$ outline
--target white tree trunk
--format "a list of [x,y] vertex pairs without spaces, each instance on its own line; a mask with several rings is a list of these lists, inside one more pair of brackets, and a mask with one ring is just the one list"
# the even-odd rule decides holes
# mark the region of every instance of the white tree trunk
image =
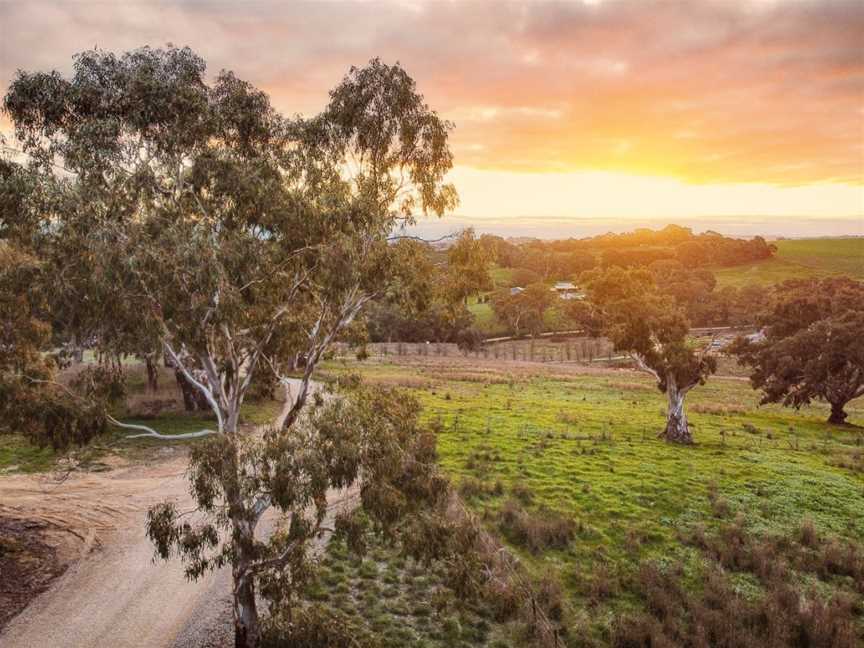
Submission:
[[666,427],[663,435],[666,440],[671,442],[687,444],[693,444],[693,438],[689,428],[684,406],[684,399],[686,394],[686,390],[681,390],[672,376],[667,377],[667,395],[668,399],[667,420]]
[[254,530],[249,524],[236,519],[232,519],[235,536],[239,538],[236,544],[237,553],[233,561],[232,572],[234,586],[233,597],[233,606],[235,630],[235,648],[255,648],[259,640],[259,617],[256,604],[255,583],[247,554],[254,541]]

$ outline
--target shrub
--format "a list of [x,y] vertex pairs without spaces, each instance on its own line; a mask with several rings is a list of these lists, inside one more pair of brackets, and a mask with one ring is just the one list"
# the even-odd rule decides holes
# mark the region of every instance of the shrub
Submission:
[[560,581],[556,575],[552,572],[547,572],[536,582],[536,599],[538,604],[545,613],[548,618],[555,621],[561,621],[563,616],[563,589]]
[[797,532],[797,539],[804,547],[815,548],[819,539],[818,534],[813,523],[809,518],[805,518],[800,525]]
[[262,625],[261,648],[381,648],[378,640],[354,625],[346,615],[317,605],[313,605],[305,608],[293,609],[287,614],[281,613],[271,616]]
[[576,525],[574,521],[549,510],[543,510],[535,514],[528,512],[515,500],[508,500],[499,512],[499,526],[503,534],[513,543],[526,548],[533,553],[538,553],[547,549],[561,549],[569,545],[575,535]]
[[494,483],[489,483],[479,479],[471,477],[466,477],[461,480],[459,487],[459,494],[464,498],[486,498],[492,496],[501,496],[505,490],[503,485],[499,480]]
[[520,593],[511,581],[497,578],[488,583],[485,589],[484,597],[490,607],[495,620],[501,622],[506,621],[516,616],[519,610],[522,598]]
[[[860,547],[853,541],[821,538],[811,522],[805,520],[790,536],[755,536],[746,530],[741,517],[709,537],[703,527],[696,527],[681,540],[703,551],[713,561],[702,577],[704,585],[697,593],[682,587],[682,569],[663,570],[651,563],[644,563],[630,587],[645,603],[646,613],[620,619],[613,634],[613,645],[620,647],[641,646],[647,647],[662,646],[736,648],[779,647],[822,648],[851,648],[860,644],[861,637],[860,618],[864,611],[860,602],[864,587],[864,560]],[[836,592],[829,598],[813,589],[801,591],[789,569],[811,573],[824,580],[837,576],[848,578],[857,592],[849,592],[846,584],[840,582]],[[760,581],[762,596],[752,597],[743,594],[729,578],[728,570],[753,573]]]
[[514,498],[526,505],[530,504],[533,500],[533,493],[530,488],[529,488],[523,484],[517,483],[511,489],[511,493]]

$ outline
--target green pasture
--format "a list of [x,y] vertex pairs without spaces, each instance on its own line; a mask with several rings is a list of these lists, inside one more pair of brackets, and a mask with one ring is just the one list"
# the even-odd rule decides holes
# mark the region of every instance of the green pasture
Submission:
[[720,286],[772,285],[790,279],[814,277],[822,277],[841,274],[864,280],[864,238],[820,238],[814,239],[781,240],[774,242],[778,249],[774,257],[767,260],[726,268],[712,268]]
[[[467,501],[497,531],[496,513],[506,500],[529,493],[531,511],[549,510],[576,521],[577,535],[567,548],[534,555],[517,546],[512,547],[537,574],[553,570],[567,589],[571,612],[578,617],[587,608],[586,593],[599,569],[623,580],[633,577],[642,561],[682,562],[697,572],[703,563],[702,555],[679,542],[680,535],[698,526],[711,531],[741,515],[752,534],[789,536],[806,519],[827,537],[864,541],[864,429],[826,425],[827,408],[818,405],[799,411],[773,406],[758,406],[758,396],[743,379],[716,378],[688,395],[689,414],[697,442],[693,447],[673,446],[656,438],[663,425],[664,398],[647,379],[629,370],[569,376],[519,376],[443,367],[404,367],[384,364],[358,367],[368,381],[409,388],[424,406],[424,418],[440,422],[439,450],[441,464],[457,485],[469,479],[504,488]],[[582,620],[590,634],[607,637],[612,621],[637,604],[624,589]],[[864,425],[864,400],[849,406],[851,423]]]

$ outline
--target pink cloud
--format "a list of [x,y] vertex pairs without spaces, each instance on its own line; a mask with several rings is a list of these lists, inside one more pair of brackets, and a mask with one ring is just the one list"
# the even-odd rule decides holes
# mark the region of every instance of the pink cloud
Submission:
[[788,184],[824,181],[862,182],[864,81],[864,4],[856,0],[654,2],[650,0],[607,0],[596,3],[429,2],[412,5],[374,0],[369,2],[290,4],[263,2],[236,4],[196,2],[114,4],[18,2],[0,4],[0,83],[8,83],[16,68],[69,70],[72,53],[97,45],[107,49],[127,49],[141,45],[188,44],[204,56],[214,71],[227,66],[270,92],[277,107],[287,113],[316,111],[326,100],[326,92],[351,64],[361,64],[373,56],[400,62],[416,77],[430,104],[457,121],[454,143],[458,163],[480,167],[531,170],[616,169],[674,175],[696,181],[757,180]]

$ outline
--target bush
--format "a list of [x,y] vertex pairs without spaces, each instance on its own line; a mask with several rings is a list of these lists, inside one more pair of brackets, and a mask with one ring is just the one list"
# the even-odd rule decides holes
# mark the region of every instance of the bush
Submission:
[[522,596],[514,584],[508,580],[500,579],[496,579],[489,582],[486,586],[484,593],[484,598],[487,602],[496,621],[503,622],[508,620],[516,616],[519,610],[521,604]]
[[491,483],[472,477],[466,477],[461,480],[459,487],[459,494],[464,498],[484,498],[502,495],[504,490],[503,484],[499,481]]
[[538,581],[536,585],[536,595],[537,603],[549,619],[560,622],[563,617],[563,588],[559,579],[553,572],[547,572]]
[[270,617],[262,625],[261,648],[380,648],[381,644],[378,640],[354,625],[347,616],[339,612],[329,610],[316,604],[308,607],[293,609],[286,613],[280,613]]
[[524,547],[533,553],[538,553],[547,549],[562,549],[568,546],[575,535],[576,525],[574,521],[549,510],[543,510],[535,514],[528,512],[515,500],[508,500],[499,512],[499,526],[502,532],[510,541],[519,546]]
[[[697,593],[682,586],[683,571],[680,567],[664,570],[651,563],[643,563],[630,588],[644,603],[647,611],[643,614],[621,618],[613,634],[613,645],[620,648],[665,646],[735,648],[780,647],[821,648],[851,648],[860,644],[862,638],[860,625],[862,612],[861,595],[864,591],[864,557],[859,546],[853,542],[822,538],[808,520],[788,536],[755,536],[746,530],[740,517],[711,536],[698,526],[682,541],[703,551],[712,561],[702,578],[704,585]],[[849,578],[855,593],[842,586],[829,598],[812,589],[802,591],[790,573],[792,569],[815,575],[825,581],[836,576]],[[729,571],[749,572],[758,578],[763,594],[755,598],[744,595],[728,575]]]

